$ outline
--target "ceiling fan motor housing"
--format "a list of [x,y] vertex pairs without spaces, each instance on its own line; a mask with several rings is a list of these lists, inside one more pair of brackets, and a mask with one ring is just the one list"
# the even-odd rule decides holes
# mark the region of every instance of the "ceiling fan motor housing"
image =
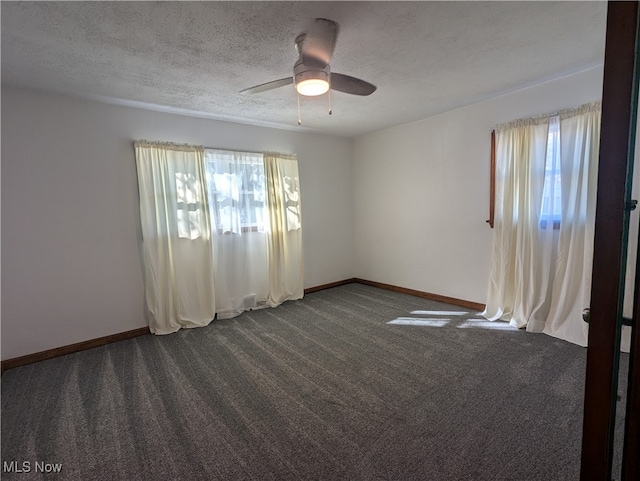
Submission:
[[319,65],[307,65],[304,60],[304,58],[300,58],[295,64],[293,69],[294,75],[294,82],[297,84],[305,80],[312,79],[324,80],[330,84],[330,67],[328,64],[323,66]]

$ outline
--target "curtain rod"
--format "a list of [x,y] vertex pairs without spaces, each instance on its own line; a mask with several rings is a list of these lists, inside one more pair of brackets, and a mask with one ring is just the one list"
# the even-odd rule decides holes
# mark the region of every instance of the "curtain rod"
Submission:
[[258,152],[243,150],[234,149],[218,147],[212,147],[204,146],[202,147],[206,150],[218,150],[234,152],[239,152],[253,154],[264,154],[264,152]]
[[288,155],[292,156],[297,155],[292,153],[284,152],[275,152],[270,150],[261,152],[252,151],[235,149],[219,147],[214,147],[202,146],[198,144],[182,143],[171,142],[161,141],[150,141],[143,139],[133,141],[134,145],[138,143],[144,143],[152,145],[154,144],[163,145],[170,145],[179,147],[182,146],[186,146],[191,148],[196,147],[201,147],[206,150],[216,150],[232,152],[239,152],[247,154],[251,154],[262,155],[275,153],[284,155]]
[[277,154],[289,156],[293,156],[297,157],[297,154],[286,152],[277,152],[270,150],[268,151],[258,152],[243,150],[232,149],[217,147],[212,147],[202,146],[206,150],[219,150],[233,152],[239,152],[249,154],[257,154],[261,155],[270,154]]

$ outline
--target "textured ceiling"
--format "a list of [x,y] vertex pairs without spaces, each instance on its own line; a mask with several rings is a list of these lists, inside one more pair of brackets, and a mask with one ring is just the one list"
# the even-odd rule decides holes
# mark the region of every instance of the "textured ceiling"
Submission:
[[[420,119],[528,85],[600,64],[603,60],[606,13],[606,2],[532,2],[1,2],[2,85],[48,91],[130,105],[253,124],[316,131],[345,136],[353,136]],[[241,89],[291,75],[296,56],[293,40],[319,16],[339,22],[340,30],[331,70],[358,77],[377,85],[378,90],[367,98],[334,92],[332,96],[333,115],[329,117],[327,97],[301,99],[303,126],[298,128],[296,96],[292,86],[248,96],[239,94]]]

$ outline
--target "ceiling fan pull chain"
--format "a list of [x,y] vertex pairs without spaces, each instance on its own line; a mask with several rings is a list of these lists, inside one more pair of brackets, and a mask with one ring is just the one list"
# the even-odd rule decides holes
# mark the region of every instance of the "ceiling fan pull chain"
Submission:
[[297,102],[298,120],[298,125],[300,125],[302,124],[301,120],[300,107],[300,96],[298,92],[296,91],[297,98]]
[[329,88],[328,92],[329,110],[328,114],[331,115],[332,115],[331,98],[331,89]]

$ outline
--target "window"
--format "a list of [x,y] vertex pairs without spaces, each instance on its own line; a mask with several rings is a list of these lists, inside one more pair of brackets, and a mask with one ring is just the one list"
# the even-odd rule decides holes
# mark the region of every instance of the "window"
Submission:
[[203,211],[203,197],[208,198],[213,231],[219,234],[241,234],[245,232],[264,232],[268,218],[265,197],[265,178],[263,154],[214,150],[205,150],[206,192],[202,190],[202,185],[192,173],[175,172],[178,233],[179,237],[194,240],[201,236],[204,224]]
[[[561,159],[560,144],[560,124],[558,116],[552,116],[550,121],[547,139],[545,167],[544,172],[544,183],[540,213],[540,221],[539,226],[545,229],[549,222],[553,222],[553,229],[559,229],[562,217]],[[491,138],[490,177],[490,206],[489,219],[485,221],[493,228],[494,226],[495,204],[496,148],[495,139],[495,131],[491,131]]]
[[205,150],[205,164],[212,221],[218,234],[241,234],[245,232],[264,232],[268,221],[265,198],[265,174],[262,154],[213,150]]
[[560,131],[559,124],[559,118],[555,116],[550,119],[547,143],[544,184],[540,214],[540,227],[545,229],[551,221],[554,229],[559,229],[562,216],[561,177]]

